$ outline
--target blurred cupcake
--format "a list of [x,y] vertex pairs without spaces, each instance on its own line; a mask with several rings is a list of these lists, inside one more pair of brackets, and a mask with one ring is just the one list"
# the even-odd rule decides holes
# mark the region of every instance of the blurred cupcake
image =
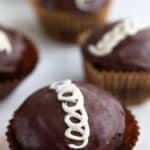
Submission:
[[29,39],[20,33],[6,28],[0,26],[0,100],[16,87],[20,81],[32,71],[35,66],[37,62],[37,54],[35,46],[32,43]]
[[105,21],[111,6],[112,2],[112,0],[60,0],[31,0],[41,22],[41,23],[44,27],[50,36],[58,40],[65,41],[75,41],[77,37],[78,34],[87,29],[99,25],[103,24]]
[[81,46],[85,67],[85,75],[89,81],[111,91],[116,94],[123,94],[127,99],[130,98],[130,94],[134,93],[133,95],[135,99],[138,99],[137,93],[147,91],[148,93],[144,96],[149,96],[150,84],[150,30],[149,26],[139,24],[132,20],[126,19],[127,20],[120,21],[113,23],[107,24],[100,28],[96,28],[92,31],[88,31],[84,33],[84,34],[80,36],[79,41]]
[[36,92],[26,100],[23,104],[15,113],[13,118],[10,122],[8,128],[7,137],[9,144],[10,150],[27,150],[31,149],[42,150],[57,150],[69,150],[73,149],[88,150],[131,150],[136,143],[139,133],[137,123],[131,113],[123,106],[113,97],[104,91],[92,85],[84,83],[74,82],[68,80],[60,82],[57,82]]

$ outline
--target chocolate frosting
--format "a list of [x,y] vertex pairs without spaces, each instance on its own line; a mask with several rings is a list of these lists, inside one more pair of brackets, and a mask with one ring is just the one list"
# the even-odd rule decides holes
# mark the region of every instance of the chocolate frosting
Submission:
[[26,50],[27,50],[27,46],[28,46],[24,36],[22,34],[12,30],[7,29],[3,27],[0,27],[0,30],[4,31],[7,35],[9,40],[10,40],[12,48],[12,52],[11,53],[1,52],[0,53],[0,80],[5,80],[10,79],[17,75],[19,72],[20,63]]
[[[14,118],[11,122],[9,129],[8,135],[12,137],[11,147],[14,147],[15,150],[34,150],[32,149],[41,150],[69,150],[67,145],[71,142],[65,137],[64,133],[67,127],[64,122],[65,113],[62,108],[61,104],[62,103],[58,101],[56,92],[51,90],[47,87],[42,89],[35,93],[27,99],[21,107],[15,112]],[[104,91],[99,89],[96,87],[89,84],[83,83],[77,83],[77,85],[83,93],[85,100],[85,107],[88,113],[90,130],[91,132],[88,145],[84,150],[120,150],[123,143],[124,134],[125,130],[125,113],[124,109],[120,103],[114,98]]]
[[93,64],[96,68],[100,70],[104,70],[127,71],[150,71],[150,28],[145,29],[140,31],[135,35],[131,36],[129,36],[115,47],[111,53],[105,56],[96,56],[91,53],[88,48],[89,45],[94,44],[94,45],[108,32],[112,30],[112,28],[118,23],[113,23],[111,24],[107,24],[100,28],[100,27],[94,29],[91,34],[81,46],[82,46],[82,52],[85,58]]
[[106,3],[110,1],[111,0],[91,0],[91,1],[89,0],[89,11],[87,10],[88,11],[84,11],[78,8],[75,3],[75,0],[39,0],[40,3],[45,7],[49,9],[53,9],[60,10],[64,11],[77,13],[82,14],[88,13],[95,12],[99,9],[101,9]]

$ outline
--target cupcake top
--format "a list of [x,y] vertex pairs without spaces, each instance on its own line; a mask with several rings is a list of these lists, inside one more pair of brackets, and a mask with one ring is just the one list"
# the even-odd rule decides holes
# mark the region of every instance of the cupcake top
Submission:
[[102,70],[106,70],[111,71],[109,70],[124,71],[150,71],[150,30],[149,26],[139,24],[133,20],[127,19],[128,20],[124,20],[113,23],[107,24],[100,28],[96,28],[91,32],[89,33],[84,41],[81,45],[82,47],[82,52],[85,58],[93,64],[97,69]]
[[126,114],[124,109],[120,103],[114,98],[108,94],[104,91],[92,85],[84,83],[78,82],[73,82],[70,80],[60,82],[56,82],[49,87],[44,88],[35,93],[27,99],[21,107],[17,110],[11,123],[9,127],[8,135],[10,140],[11,140],[10,147],[20,149],[26,150],[30,149],[47,150],[52,149],[54,150],[59,149],[67,150],[71,149],[102,150],[107,150],[109,149],[114,150],[122,148],[124,138],[126,123]]
[[[34,49],[33,45],[20,33],[3,27],[0,27],[0,80],[5,80],[13,78],[21,73],[22,62],[24,58],[25,54],[27,57],[26,52]],[[29,61],[28,59],[27,61]]]
[[104,4],[105,6],[107,2],[111,0],[61,0],[61,3],[60,0],[39,0],[40,3],[45,7],[49,9],[53,9],[66,11],[73,12],[81,14],[88,13],[86,12],[92,13],[97,11],[102,8],[103,8]]

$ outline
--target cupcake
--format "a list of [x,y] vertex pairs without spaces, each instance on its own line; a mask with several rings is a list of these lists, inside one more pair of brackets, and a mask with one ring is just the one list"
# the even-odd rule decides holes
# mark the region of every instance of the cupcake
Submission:
[[94,27],[98,25],[100,25],[104,23],[106,19],[112,3],[112,0],[60,0],[31,0],[32,3],[38,15],[38,17],[42,25],[48,34],[55,39],[67,42],[72,42],[76,40],[78,34],[83,31],[89,28]]
[[150,95],[145,93],[148,92],[149,94],[150,86],[150,30],[149,26],[138,23],[130,19],[126,19],[124,20],[107,24],[102,27],[98,27],[92,30],[86,32],[82,34],[79,38],[79,42],[81,47],[81,51],[83,55],[83,59],[85,70],[85,75],[87,80],[104,88],[118,95],[123,94],[124,99],[130,100],[132,94],[135,99],[138,99],[137,93],[142,94],[143,91],[148,97]]
[[22,79],[28,75],[32,71],[36,64],[37,60],[37,54],[36,49],[32,42],[26,37],[20,33],[6,28],[1,26],[0,27],[0,92],[0,100],[4,97],[8,95],[8,93],[14,89]]
[[25,101],[22,105],[15,113],[12,120],[10,122],[8,128],[7,137],[9,144],[10,150],[27,150],[31,149],[42,150],[69,150],[73,149],[90,150],[131,150],[136,143],[138,136],[138,129],[137,123],[134,118],[132,114],[113,97],[104,91],[92,85],[86,83],[78,82],[72,82],[70,79],[65,81],[57,82],[36,92]]

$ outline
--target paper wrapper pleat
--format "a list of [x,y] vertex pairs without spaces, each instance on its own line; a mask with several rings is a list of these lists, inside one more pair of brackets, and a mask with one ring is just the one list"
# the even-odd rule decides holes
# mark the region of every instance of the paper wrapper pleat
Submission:
[[148,72],[132,72],[128,71],[126,72],[122,71],[116,72],[118,71],[100,71],[91,64],[88,60],[84,59],[85,76],[88,81],[101,87],[112,92],[114,94],[118,96],[123,100],[124,100],[128,103],[132,103],[141,102],[145,99],[147,99],[150,95],[150,73]]
[[124,141],[123,146],[122,145],[123,150],[132,150],[134,147],[138,139],[139,133],[140,135],[139,131],[139,127],[137,121],[136,122],[135,118],[130,111],[125,108],[124,109],[126,113],[126,125],[124,137]]

